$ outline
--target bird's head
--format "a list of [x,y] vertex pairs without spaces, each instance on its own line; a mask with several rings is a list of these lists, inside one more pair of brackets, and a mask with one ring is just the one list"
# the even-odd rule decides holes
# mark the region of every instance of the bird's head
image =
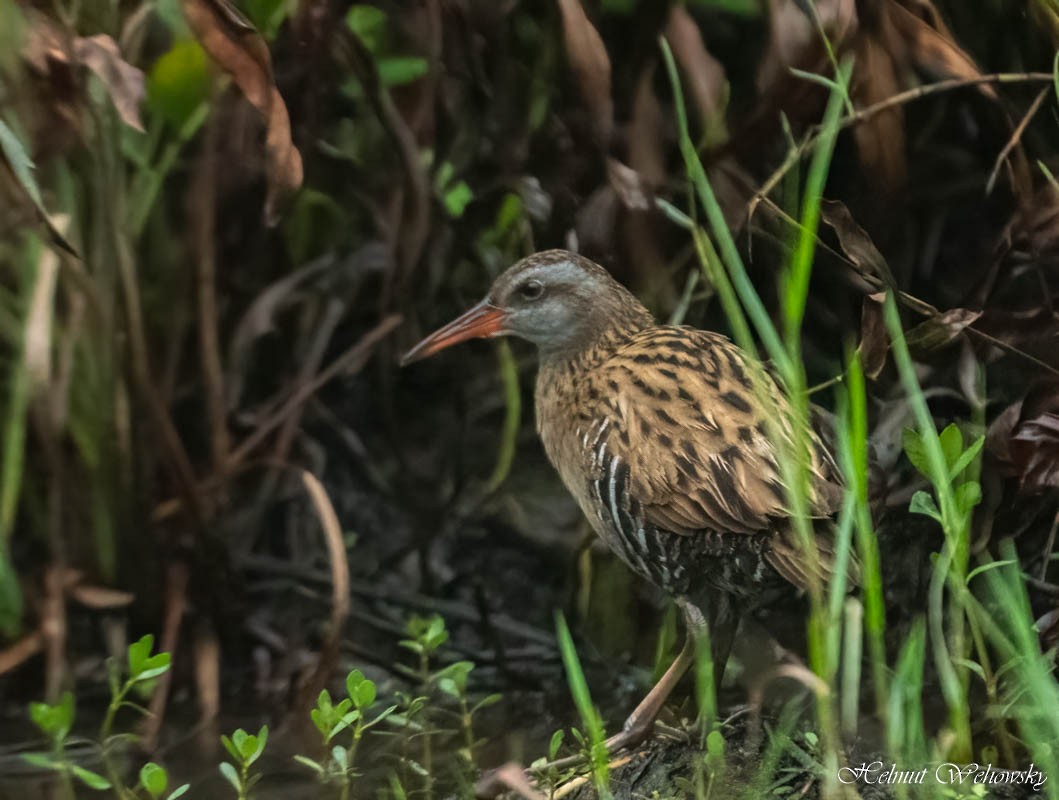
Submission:
[[495,280],[485,299],[448,324],[428,336],[405,355],[401,364],[407,364],[430,356],[452,345],[471,339],[513,335],[534,343],[545,356],[575,353],[593,344],[604,331],[619,329],[634,330],[652,322],[649,312],[603,268],[582,256],[562,250],[549,250],[526,257],[509,268]]

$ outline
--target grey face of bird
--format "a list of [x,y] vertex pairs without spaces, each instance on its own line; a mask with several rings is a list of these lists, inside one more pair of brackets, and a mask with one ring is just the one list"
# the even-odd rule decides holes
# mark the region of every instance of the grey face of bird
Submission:
[[546,259],[530,257],[521,261],[497,278],[488,294],[489,302],[504,311],[504,324],[507,332],[535,344],[544,354],[569,350],[585,340],[588,334],[599,325],[599,309],[618,286],[608,277],[587,269],[573,254],[555,253],[553,258]]
[[601,267],[577,255],[564,251],[552,250],[530,256],[516,263],[497,278],[485,299],[452,322],[427,337],[406,354],[401,363],[407,364],[430,356],[445,348],[469,339],[512,335],[531,341],[546,356],[572,352],[592,341],[604,328],[621,319],[631,305],[641,313],[643,307]]

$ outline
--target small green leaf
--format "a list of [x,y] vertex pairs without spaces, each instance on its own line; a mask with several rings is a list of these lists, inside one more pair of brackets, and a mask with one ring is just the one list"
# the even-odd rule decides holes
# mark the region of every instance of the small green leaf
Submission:
[[450,696],[458,698],[466,694],[467,683],[469,675],[474,669],[474,663],[467,661],[460,661],[452,664],[437,672],[434,677],[438,684],[439,689]]
[[982,435],[963,452],[952,466],[950,470],[950,478],[955,479],[967,468],[978,454],[984,443],[986,436]]
[[330,711],[333,705],[328,689],[323,689],[320,693],[317,699],[317,708],[324,711]]
[[476,713],[480,710],[496,704],[502,700],[502,695],[499,693],[495,693],[486,696],[476,704],[475,704],[471,710],[472,715]]
[[208,58],[200,45],[191,38],[174,42],[173,46],[153,64],[147,80],[147,104],[160,116],[178,130],[182,129],[202,105],[209,100],[213,83]]
[[360,684],[365,680],[365,677],[359,669],[354,669],[347,675],[346,682],[346,688],[349,695],[352,698]]
[[548,758],[553,761],[555,760],[564,740],[564,731],[561,729],[557,729],[553,734],[550,741],[548,751]]
[[963,449],[963,439],[962,434],[958,427],[952,422],[939,434],[939,439],[945,459],[947,467],[950,469],[955,465]]
[[970,583],[973,578],[981,574],[996,568],[997,568],[1018,563],[1013,560],[1002,560],[1000,561],[994,561],[978,566],[969,573],[966,579],[966,583]]
[[324,767],[315,761],[307,757],[300,755],[296,755],[292,757],[296,762],[313,770],[320,775],[323,775],[326,771],[325,767]]
[[169,670],[170,666],[171,657],[169,653],[163,652],[149,658],[142,664],[140,672],[131,678],[138,683],[155,679]]
[[386,709],[369,722],[368,721],[362,728],[367,729],[391,717],[397,709],[396,704]]
[[446,210],[451,218],[460,218],[463,214],[467,205],[473,200],[474,195],[467,183],[461,180],[457,184],[446,190],[443,197]]
[[976,481],[968,481],[958,486],[955,492],[955,498],[957,506],[964,514],[968,513],[981,502],[981,489],[980,484]]
[[161,796],[166,790],[168,782],[168,778],[166,770],[159,765],[153,762],[147,762],[141,769],[139,773],[139,779],[140,783],[152,797],[157,798]]
[[375,702],[376,696],[376,687],[373,681],[365,680],[356,687],[355,692],[351,694],[354,705],[359,709],[365,709],[371,706]]
[[353,710],[337,719],[331,727],[329,731],[325,736],[325,743],[329,743],[332,739],[346,729],[361,717],[361,712],[357,710]]
[[248,737],[248,745],[251,739],[253,743],[253,747],[247,760],[248,765],[254,763],[264,751],[268,737],[268,730],[267,726],[262,726],[256,736]]
[[[228,752],[237,762],[241,762],[242,758],[239,748],[236,745],[232,738],[222,734],[221,741],[223,745]],[[235,733],[241,732],[241,729]]]
[[135,679],[144,668],[147,662],[154,644],[154,638],[152,634],[146,634],[136,642],[129,645],[127,651],[127,657],[128,671],[130,678]]
[[176,800],[180,797],[184,795],[190,788],[190,784],[183,784],[172,792],[166,800]]
[[412,769],[415,773],[424,778],[429,777],[430,773],[421,763],[413,759],[407,759],[404,763]]
[[387,20],[385,12],[378,8],[368,5],[357,4],[350,9],[346,16],[346,23],[349,28],[362,42],[370,52],[375,53],[383,43],[386,33]]
[[977,675],[983,682],[987,682],[987,678],[984,669],[979,663],[963,658],[952,658],[953,664],[964,667]]
[[366,678],[360,670],[353,670],[347,675],[346,684],[347,691],[352,702],[358,709],[364,709],[370,706],[376,700],[376,688],[374,682]]
[[79,766],[75,764],[69,764],[70,771],[83,783],[90,788],[100,791],[106,790],[112,788],[111,783],[103,776]]
[[67,691],[62,694],[58,703],[51,705],[44,703],[34,702],[30,704],[30,717],[34,724],[54,743],[60,743],[65,740],[73,724],[75,710],[73,693]]
[[227,762],[222,762],[219,766],[219,770],[225,778],[233,787],[236,791],[241,793],[241,783],[240,778],[234,766]]
[[424,58],[413,56],[394,56],[380,59],[377,63],[379,81],[385,87],[390,88],[407,84],[412,82],[427,74],[428,70],[428,62]]
[[335,745],[332,749],[331,753],[333,761],[343,772],[349,768],[348,756],[348,752],[346,748],[340,745]]
[[905,428],[902,435],[903,449],[910,462],[921,475],[930,479],[931,475],[929,461],[922,438],[918,431],[911,428]]
[[57,771],[63,771],[65,767],[63,763],[55,761],[50,755],[42,753],[23,753],[20,757],[25,762],[39,768],[47,769]]
[[917,491],[912,498],[909,507],[909,512],[926,515],[934,519],[940,523],[943,520],[932,496],[923,491]]

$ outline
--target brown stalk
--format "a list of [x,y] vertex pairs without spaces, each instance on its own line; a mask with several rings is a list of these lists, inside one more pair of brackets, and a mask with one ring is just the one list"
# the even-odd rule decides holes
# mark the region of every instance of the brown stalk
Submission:
[[1019,144],[1024,133],[1029,124],[1039,111],[1044,101],[1053,92],[1053,87],[1047,86],[1040,91],[1028,110],[1014,130],[1008,141],[998,155],[993,168],[987,180],[985,191],[987,195],[991,193],[994,187],[1001,168],[1012,152]]
[[[1058,368],[990,334],[969,325],[963,329],[968,334],[1011,355],[1021,358],[1054,375],[1059,376]],[[815,234],[817,246],[837,258],[864,280],[875,290],[894,288],[893,284],[865,270],[863,265],[854,263],[847,255],[836,250]],[[896,298],[904,306],[914,312],[930,319],[936,319],[942,322],[943,313],[936,307],[904,291],[896,291]],[[801,229],[801,224],[767,196],[761,196],[757,199],[784,221],[796,228]]]
[[38,629],[24,636],[7,648],[0,651],[0,676],[10,672],[34,656],[42,650],[44,645],[44,634]]
[[[189,572],[187,565],[179,558],[169,562],[165,571],[165,607],[162,631],[159,646],[159,652],[169,652],[172,658],[176,654],[179,644],[181,624],[188,605],[187,595]],[[172,678],[172,669],[160,676],[149,706],[150,713],[144,720],[142,732],[143,739],[142,745],[147,752],[154,750],[163,724]]]
[[203,499],[199,494],[196,476],[177,429],[152,380],[139,288],[127,241],[116,236],[114,244],[118,258],[119,276],[124,297],[133,376],[146,403],[151,417],[158,430],[162,443],[164,454],[174,475],[185,506],[198,524],[206,518]]
[[402,320],[401,315],[390,315],[385,318],[348,350],[333,361],[316,375],[313,380],[298,388],[290,398],[285,402],[233,451],[229,463],[229,467],[240,464],[274,430],[293,412],[323,386],[342,373],[359,371],[370,356],[376,344],[392,331]]
[[48,703],[57,703],[63,685],[65,672],[65,647],[67,631],[63,569],[53,563],[47,567],[44,574],[45,597],[41,614],[41,626],[42,642],[45,652],[45,696]]
[[217,196],[216,177],[219,127],[215,119],[208,123],[192,192],[193,220],[195,236],[196,268],[196,290],[198,310],[198,342],[205,392],[205,402],[209,424],[213,472],[223,481],[230,445],[226,413],[224,375],[218,326],[219,315],[216,292],[216,230]]
[[[322,320],[318,320],[313,327],[316,333],[304,358],[295,383],[296,388],[311,383],[325,355],[326,348],[345,310],[345,304],[342,300],[331,298],[326,301]],[[303,416],[309,398],[293,407],[283,422],[276,439],[271,458],[280,464],[286,461]],[[276,472],[263,482],[259,497],[268,497],[273,494]]]
[[429,229],[430,189],[425,170],[421,164],[418,143],[414,133],[393,103],[389,93],[382,87],[372,55],[356,35],[349,36],[353,52],[353,64],[375,114],[395,145],[401,162],[410,196],[408,203],[409,216],[407,225],[394,224],[385,233],[397,261],[397,274],[387,273],[380,299],[382,311],[389,309],[396,291],[400,289],[422,254]]
[[340,523],[326,490],[317,478],[306,470],[299,470],[302,483],[310,499],[323,531],[327,547],[331,572],[332,603],[327,635],[314,671],[302,686],[299,700],[295,708],[305,708],[311,706],[315,698],[325,686],[337,662],[342,634],[350,608],[350,580],[348,560]]
[[[361,337],[356,343],[317,374],[311,382],[301,387],[231,452],[227,466],[229,474],[243,464],[256,448],[262,444],[272,432],[284,422],[291,413],[331,380],[343,373],[352,374],[360,370],[371,356],[376,345],[401,323],[402,317],[396,314],[387,316],[377,325]],[[186,503],[186,497],[182,494],[157,504],[151,519],[157,522],[174,514]],[[193,487],[196,492],[205,493],[216,491],[219,485],[218,476],[212,476]]]
[[[857,111],[839,120],[839,129],[843,130],[890,109],[931,95],[971,86],[996,83],[1050,82],[1054,79],[1051,73],[1032,72],[1028,73],[992,73],[969,78],[949,79],[922,86],[893,95],[885,100]],[[748,205],[748,225],[752,218],[758,205],[766,195],[770,194],[791,168],[803,158],[815,145],[820,133],[818,127],[797,147],[793,149],[785,160],[762,185]]]

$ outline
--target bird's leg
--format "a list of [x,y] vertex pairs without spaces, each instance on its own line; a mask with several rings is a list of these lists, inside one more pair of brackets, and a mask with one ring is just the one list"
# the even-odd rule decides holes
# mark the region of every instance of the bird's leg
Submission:
[[695,661],[698,641],[709,633],[714,674],[714,686],[719,688],[738,626],[739,618],[726,595],[719,593],[712,597],[709,606],[710,619],[709,623],[696,605],[683,598],[678,599],[677,603],[684,615],[686,628],[686,638],[681,651],[661,678],[628,717],[623,725],[622,731],[606,740],[608,751],[614,751],[637,745],[648,736],[657,717],[666,701],[679,681]]
[[[605,744],[609,753],[639,744],[648,736],[662,707],[680,680],[695,661],[699,640],[711,627],[717,630],[711,638],[711,650],[714,666],[715,686],[719,686],[738,625],[738,616],[725,595],[715,595],[709,604],[710,625],[697,606],[682,598],[677,601],[684,615],[687,632],[684,644],[680,652],[661,678],[627,718],[621,732],[607,739]],[[496,770],[483,775],[476,785],[476,797],[495,797],[505,789],[504,785],[498,781]],[[531,772],[564,769],[583,763],[584,759],[581,754],[562,758],[533,768]]]
[[[724,673],[740,622],[740,615],[728,596],[723,594],[715,594],[709,601],[709,620],[708,631],[710,638],[715,690],[719,690],[722,684]],[[693,605],[684,600],[685,616],[689,630],[702,631],[706,629],[701,612]]]
[[689,628],[681,651],[657,683],[629,715],[623,725],[622,731],[606,740],[607,749],[611,752],[639,744],[648,736],[661,709],[677,684],[694,662],[696,650],[696,636]]

